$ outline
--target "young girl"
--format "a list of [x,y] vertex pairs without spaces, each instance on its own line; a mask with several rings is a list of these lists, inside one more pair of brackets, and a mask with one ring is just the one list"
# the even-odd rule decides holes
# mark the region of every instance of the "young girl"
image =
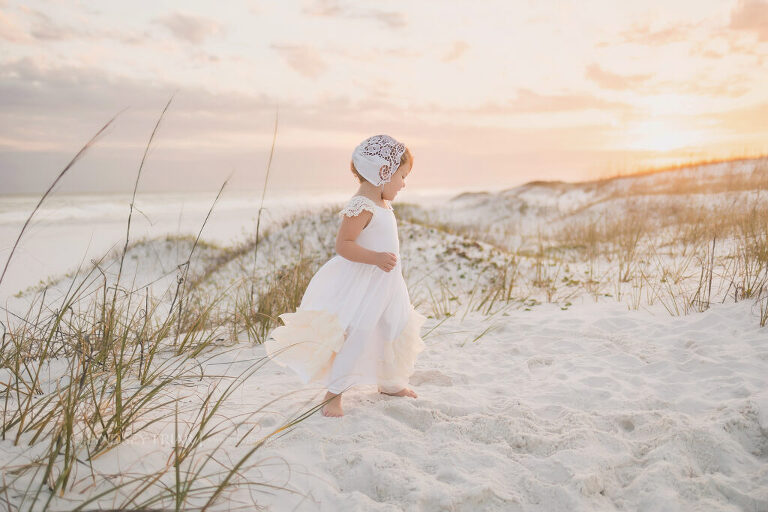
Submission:
[[376,384],[380,393],[417,398],[416,392],[406,387],[417,355],[424,347],[419,331],[426,319],[412,307],[402,272],[396,219],[390,203],[404,186],[413,165],[413,157],[405,145],[386,135],[377,135],[364,140],[352,153],[351,170],[361,183],[358,191],[340,212],[342,219],[336,240],[336,255],[324,264],[312,278],[296,312],[279,315],[285,325],[273,329],[265,343],[267,354],[275,361],[294,370],[304,383],[318,382],[327,389],[323,411],[324,416],[342,416],[342,392],[354,385]]

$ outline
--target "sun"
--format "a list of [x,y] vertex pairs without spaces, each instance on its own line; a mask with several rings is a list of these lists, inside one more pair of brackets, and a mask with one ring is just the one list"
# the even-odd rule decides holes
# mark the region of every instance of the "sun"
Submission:
[[669,121],[651,120],[637,123],[629,127],[625,134],[625,148],[633,150],[639,150],[663,152],[702,145],[706,139],[706,134],[700,129],[685,126],[680,123]]

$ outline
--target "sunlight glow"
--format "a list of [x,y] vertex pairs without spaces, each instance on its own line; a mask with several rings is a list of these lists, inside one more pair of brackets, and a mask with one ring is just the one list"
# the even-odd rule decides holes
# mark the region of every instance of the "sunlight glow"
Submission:
[[639,122],[627,128],[625,148],[633,150],[660,151],[668,151],[701,145],[707,142],[708,134],[704,131],[693,128],[687,127],[680,123],[657,120]]

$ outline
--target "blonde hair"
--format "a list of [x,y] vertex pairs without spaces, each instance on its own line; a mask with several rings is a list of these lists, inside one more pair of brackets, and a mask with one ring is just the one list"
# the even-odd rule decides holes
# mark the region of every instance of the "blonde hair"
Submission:
[[[409,149],[408,150],[407,146],[400,160],[400,164],[399,168],[406,164],[411,163],[412,165],[413,157]],[[362,184],[366,179],[361,175],[359,173],[355,167],[353,161],[350,161],[350,168],[352,173],[358,180]]]

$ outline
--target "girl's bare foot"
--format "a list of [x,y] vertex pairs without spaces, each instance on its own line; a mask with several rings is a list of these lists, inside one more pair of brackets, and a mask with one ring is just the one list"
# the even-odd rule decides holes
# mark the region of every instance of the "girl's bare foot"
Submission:
[[322,409],[322,414],[327,417],[339,417],[343,416],[343,411],[341,403],[341,394],[334,394],[328,391],[325,396],[324,401],[332,398],[329,402],[324,405]]
[[409,388],[404,388],[397,392],[392,393],[390,392],[386,392],[379,388],[379,393],[386,394],[392,396],[404,397],[406,396],[414,398],[417,398],[417,394]]

